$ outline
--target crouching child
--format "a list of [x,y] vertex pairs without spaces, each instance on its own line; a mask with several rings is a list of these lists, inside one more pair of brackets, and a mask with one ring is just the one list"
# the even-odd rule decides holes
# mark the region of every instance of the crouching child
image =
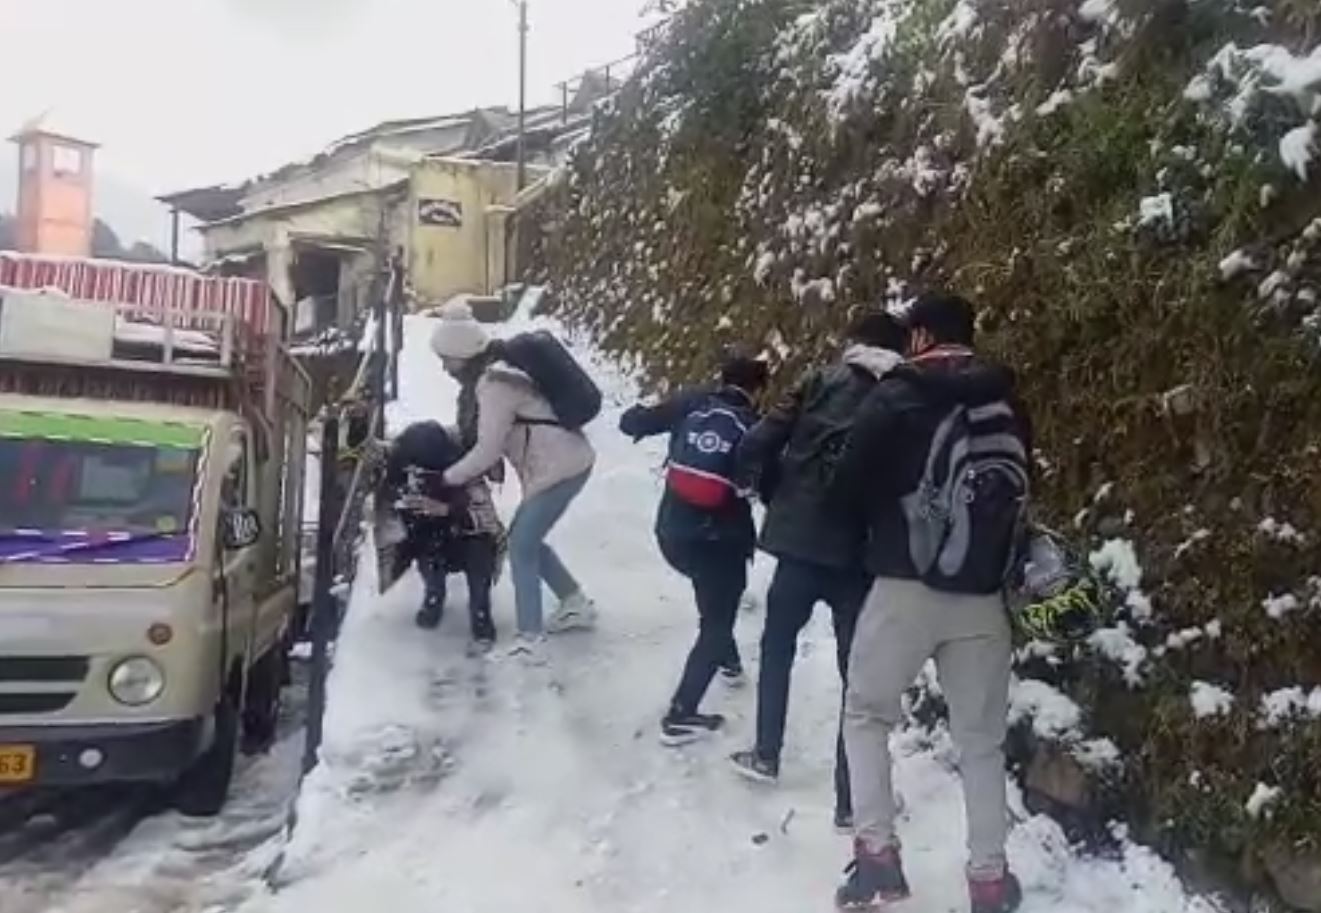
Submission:
[[424,601],[416,616],[416,624],[425,630],[439,627],[446,603],[448,574],[462,573],[467,579],[471,634],[475,648],[486,649],[495,643],[496,632],[491,613],[491,592],[504,557],[505,533],[486,482],[481,478],[461,487],[445,486],[442,473],[463,454],[453,436],[439,422],[429,421],[411,425],[389,444],[384,467],[383,495],[394,508],[405,533],[393,556],[392,579],[396,579],[416,564],[425,586]]

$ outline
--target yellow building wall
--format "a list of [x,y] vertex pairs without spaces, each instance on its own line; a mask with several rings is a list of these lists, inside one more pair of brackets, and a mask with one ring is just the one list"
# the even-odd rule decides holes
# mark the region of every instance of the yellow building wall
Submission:
[[490,295],[506,283],[505,208],[511,205],[517,193],[517,173],[514,165],[449,159],[427,159],[415,167],[412,178],[408,215],[411,224],[410,275],[419,308],[435,306],[460,293]]

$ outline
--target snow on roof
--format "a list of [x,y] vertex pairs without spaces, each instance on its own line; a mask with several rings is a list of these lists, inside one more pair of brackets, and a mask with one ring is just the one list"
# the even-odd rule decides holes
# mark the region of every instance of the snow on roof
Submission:
[[[504,130],[509,113],[505,108],[478,108],[466,113],[410,119],[385,121],[371,128],[339,138],[311,157],[287,163],[273,170],[242,182],[186,189],[158,197],[161,201],[208,223],[214,223],[244,215],[240,199],[264,185],[278,183],[321,166],[328,160],[369,143],[384,139],[404,137],[428,131],[467,127],[480,120],[488,124],[495,131]],[[436,152],[452,154],[460,150],[439,148]]]

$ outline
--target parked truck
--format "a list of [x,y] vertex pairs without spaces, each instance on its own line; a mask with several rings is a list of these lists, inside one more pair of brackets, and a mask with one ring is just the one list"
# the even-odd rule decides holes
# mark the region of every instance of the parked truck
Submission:
[[310,389],[308,378],[286,350],[287,316],[263,283],[169,268],[0,254],[0,788],[133,781],[165,784],[185,814],[214,815],[225,803],[239,750],[261,751],[275,736],[297,590],[303,482]]

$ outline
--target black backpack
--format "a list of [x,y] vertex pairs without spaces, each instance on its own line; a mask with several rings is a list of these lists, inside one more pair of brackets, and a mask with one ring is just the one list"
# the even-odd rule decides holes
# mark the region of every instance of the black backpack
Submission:
[[556,418],[556,424],[568,430],[579,430],[598,416],[602,406],[602,394],[600,389],[567,349],[548,331],[534,331],[503,340],[498,350],[500,359],[529,376],[540,394],[547,400]]
[[1030,489],[1028,458],[1012,407],[1004,401],[973,407],[956,405],[942,419],[931,439],[922,476],[917,488],[899,500],[908,526],[910,557],[922,581],[934,589],[953,593],[990,594],[1001,591],[1015,561],[1025,521]]

